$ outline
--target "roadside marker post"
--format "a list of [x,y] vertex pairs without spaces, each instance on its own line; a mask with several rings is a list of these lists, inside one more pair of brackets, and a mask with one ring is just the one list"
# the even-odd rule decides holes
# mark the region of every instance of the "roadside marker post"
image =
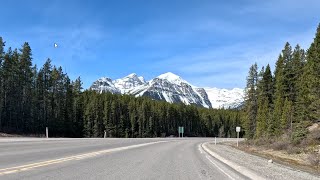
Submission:
[[104,138],[106,138],[106,130],[104,130]]
[[181,127],[182,134],[182,138],[183,138],[184,132],[184,127]]
[[48,138],[48,127],[46,127],[46,138]]
[[215,138],[215,146],[216,144],[216,136]]
[[180,132],[181,134],[182,139],[183,137],[184,131],[184,127],[180,127],[179,125],[178,129],[179,139],[180,137]]
[[238,148],[239,137],[239,133],[241,129],[242,128],[238,126],[236,127],[237,137],[237,146]]

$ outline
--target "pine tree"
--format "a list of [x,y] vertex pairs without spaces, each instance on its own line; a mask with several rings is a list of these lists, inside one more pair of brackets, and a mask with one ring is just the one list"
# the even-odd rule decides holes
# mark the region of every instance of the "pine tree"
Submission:
[[260,73],[259,72],[259,76],[257,84],[258,103],[257,118],[257,123],[256,127],[255,138],[259,138],[265,135],[269,135],[267,133],[267,129],[270,116],[269,115],[270,108],[272,107],[273,86],[272,77],[270,67],[268,64],[265,71],[263,67]]
[[[283,102],[284,104],[285,88],[284,69],[284,58],[282,54],[280,54],[278,59],[276,63],[276,67],[274,75],[275,88],[274,99],[274,108],[272,120],[270,121],[268,129],[268,133],[271,135],[279,135],[280,131],[280,126],[279,128],[280,121],[282,114]],[[287,52],[286,48],[288,48],[288,43],[287,43],[283,52]]]
[[269,116],[268,98],[263,96],[259,98],[258,108],[257,117],[257,124],[255,136],[256,138],[260,138],[267,134],[267,128]]
[[32,127],[31,120],[32,119],[31,114],[31,105],[30,107],[32,96],[32,76],[33,78],[32,69],[32,57],[31,49],[28,43],[27,42],[22,46],[22,50],[20,48],[21,54],[19,57],[19,80],[21,88],[21,102],[20,100],[21,106],[21,113],[20,115],[22,119],[22,123],[25,129],[29,132]]
[[5,53],[4,49],[5,43],[0,35],[0,131],[2,131],[3,122],[2,118],[3,108],[3,102],[4,98],[3,93],[3,71],[2,67],[4,59]]
[[30,128],[30,133],[35,134],[39,133],[38,132],[38,119],[37,119],[39,116],[39,110],[37,107],[38,102],[37,100],[38,96],[37,83],[38,70],[36,65],[35,64],[32,68],[32,75],[31,96],[31,102],[30,106],[31,114]]
[[267,65],[262,78],[262,95],[266,97],[267,97],[268,102],[268,106],[270,109],[273,105],[273,97],[274,89],[273,78],[269,64]]
[[309,87],[308,97],[307,95],[308,109],[309,115],[308,120],[315,122],[320,120],[320,23],[317,29],[316,36],[309,49],[308,50],[306,59],[307,58],[306,68],[305,70],[307,74],[306,76],[307,84],[308,89]]
[[281,75],[283,76],[283,94],[284,92],[283,100],[286,98],[288,98],[288,100],[293,101],[294,97],[294,82],[295,74],[293,62],[292,49],[291,45],[287,42],[285,45],[284,49],[282,50],[283,62],[283,71]]
[[290,128],[292,128],[293,114],[293,106],[291,101],[286,98],[284,104],[283,111],[281,119],[281,129],[286,130]]
[[43,83],[41,91],[41,96],[42,102],[43,104],[41,105],[43,109],[42,111],[43,115],[43,123],[41,124],[45,125],[40,129],[46,128],[45,127],[49,126],[50,120],[50,102],[50,94],[52,94],[53,90],[52,83],[53,81],[51,76],[52,72],[52,68],[51,61],[52,60],[48,59],[47,60],[41,69],[40,72],[39,80],[37,80],[41,83]]
[[72,115],[73,121],[75,128],[74,136],[76,137],[80,137],[82,136],[83,128],[83,97],[81,93],[82,93],[82,84],[81,79],[79,76],[72,84],[72,92],[74,100],[73,103],[73,117]]
[[18,61],[19,55],[16,48],[13,52],[9,46],[9,48],[7,52],[4,57],[4,60],[2,68],[3,86],[3,102],[4,100],[3,109],[3,115],[4,125],[8,131],[21,131],[18,121],[18,111],[15,110],[19,108],[18,104],[19,106],[18,99],[19,101],[18,93],[17,89],[18,87],[16,82],[18,81]]
[[247,83],[245,91],[246,117],[244,124],[246,132],[246,135],[248,138],[252,138],[253,137],[256,130],[256,122],[258,106],[257,101],[257,81],[258,77],[257,70],[257,65],[256,63],[250,67],[249,74],[247,78]]
[[301,77],[305,63],[305,53],[303,49],[301,49],[299,45],[296,45],[296,46],[293,52],[292,59],[292,66],[291,64],[292,72],[292,76],[290,80],[292,81],[292,95],[290,99],[288,99],[295,103],[296,101],[297,103],[297,99],[299,92],[299,80]]

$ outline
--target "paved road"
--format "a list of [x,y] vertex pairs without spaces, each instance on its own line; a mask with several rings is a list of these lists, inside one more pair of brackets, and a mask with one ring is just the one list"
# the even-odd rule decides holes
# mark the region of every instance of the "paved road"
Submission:
[[205,142],[212,141],[214,139],[204,138],[186,138],[182,139],[172,138],[158,138],[154,139],[48,139],[0,139],[0,179],[68,179],[128,179],[132,180],[141,179],[188,179],[192,180],[199,179],[245,179],[245,177],[234,171],[224,164],[204,152],[200,145]]

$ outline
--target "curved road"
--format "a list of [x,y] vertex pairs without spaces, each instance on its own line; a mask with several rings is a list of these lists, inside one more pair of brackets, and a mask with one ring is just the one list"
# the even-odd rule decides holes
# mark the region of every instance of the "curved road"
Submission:
[[0,179],[85,179],[128,179],[132,180],[141,179],[162,179],[166,180],[175,179],[188,179],[192,180],[199,179],[247,179],[230,168],[204,151],[200,145],[205,142],[214,140],[211,138],[185,138],[181,139],[173,138],[137,139],[27,139],[5,139],[0,139]]

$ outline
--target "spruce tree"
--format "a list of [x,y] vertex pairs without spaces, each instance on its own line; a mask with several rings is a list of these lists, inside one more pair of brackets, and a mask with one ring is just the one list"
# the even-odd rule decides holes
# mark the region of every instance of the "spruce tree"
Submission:
[[308,50],[306,59],[307,59],[306,69],[305,70],[307,71],[307,75],[306,79],[308,83],[307,86],[310,89],[308,95],[307,99],[308,105],[308,109],[309,115],[308,120],[315,122],[320,120],[320,23],[319,25],[314,40]]
[[257,65],[256,63],[250,67],[249,74],[247,78],[247,83],[245,91],[246,117],[244,125],[245,126],[246,136],[249,138],[253,138],[254,134],[256,130],[256,122],[258,106],[257,101],[257,81],[258,77],[257,70]]
[[291,101],[286,98],[284,104],[283,111],[281,119],[281,128],[282,130],[286,130],[290,128],[291,130],[293,119],[293,106]]
[[273,97],[274,89],[273,78],[269,64],[267,65],[262,78],[262,90],[263,96],[267,97],[268,103],[267,101],[268,105],[269,108],[273,107]]
[[31,49],[28,43],[26,41],[22,47],[22,49],[20,49],[21,54],[19,57],[19,82],[21,90],[21,102],[20,100],[21,106],[21,114],[20,114],[22,119],[24,128],[28,131],[32,128],[31,119],[32,119],[31,114],[31,105],[30,107],[32,96],[32,79],[33,75],[32,68],[32,56]]
[[0,35],[0,131],[2,131],[2,126],[3,120],[2,120],[3,104],[4,97],[3,94],[3,73],[2,66],[4,59],[5,53],[4,49],[5,43]]
[[269,113],[270,115],[270,108],[272,107],[273,85],[271,72],[270,67],[268,64],[265,71],[263,67],[259,75],[257,86],[258,101],[257,120],[257,125],[255,135],[256,138],[259,138],[265,135],[268,135],[267,131],[268,123],[270,118]]
[[[282,110],[284,101],[285,91],[285,87],[284,68],[284,61],[285,59],[281,53],[276,63],[276,66],[274,78],[275,85],[274,102],[274,106],[273,115],[272,119],[269,124],[268,131],[270,135],[279,135],[280,133],[280,126],[279,128],[280,121],[282,114]],[[286,48],[288,48],[288,44],[287,43],[283,52],[287,52]]]
[[72,120],[75,125],[75,135],[76,137],[80,137],[82,136],[83,128],[83,103],[82,88],[82,84],[81,79],[79,76],[72,84],[72,92],[74,100],[73,103],[73,117],[72,115],[73,120]]
[[255,135],[256,138],[260,138],[267,134],[267,128],[269,116],[269,109],[268,98],[263,96],[259,98],[258,108],[257,115],[257,125]]

